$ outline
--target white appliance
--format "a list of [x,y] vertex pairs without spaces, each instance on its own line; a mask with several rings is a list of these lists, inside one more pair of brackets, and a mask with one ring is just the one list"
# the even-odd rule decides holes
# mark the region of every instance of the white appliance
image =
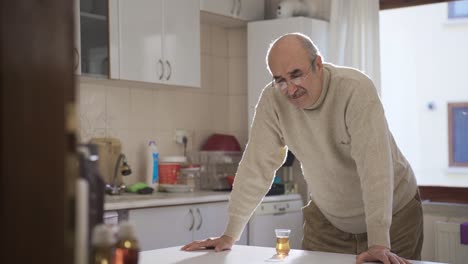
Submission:
[[326,62],[327,57],[328,43],[328,28],[329,22],[312,18],[300,17],[292,17],[290,18],[258,21],[248,23],[248,36],[247,40],[248,44],[248,101],[249,127],[250,127],[257,102],[263,89],[272,79],[271,75],[268,71],[266,65],[265,57],[270,44],[273,40],[287,33],[299,32],[309,36],[319,49]]
[[290,245],[292,249],[301,249],[301,246],[303,234],[303,216],[302,211],[303,203],[299,194],[292,194],[288,195],[283,195],[266,197],[262,203],[258,207],[252,216],[249,223],[248,233],[249,245],[253,246],[276,247],[276,238],[274,230],[279,228],[284,229],[291,229],[290,240]]

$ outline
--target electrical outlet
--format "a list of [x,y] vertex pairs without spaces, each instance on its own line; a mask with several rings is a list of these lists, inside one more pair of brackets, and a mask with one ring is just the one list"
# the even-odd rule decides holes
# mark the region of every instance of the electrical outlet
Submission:
[[183,144],[183,138],[186,137],[187,137],[188,140],[188,134],[186,130],[180,129],[176,129],[175,132],[175,139],[176,143],[181,144]]

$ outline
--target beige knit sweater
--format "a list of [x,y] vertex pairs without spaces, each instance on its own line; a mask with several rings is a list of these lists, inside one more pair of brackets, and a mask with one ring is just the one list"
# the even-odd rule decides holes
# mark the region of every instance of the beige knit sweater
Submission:
[[393,213],[399,210],[410,201],[416,192],[417,184],[411,167],[398,148],[388,128],[383,108],[373,83],[367,76],[356,70],[324,63],[323,89],[318,101],[308,109],[299,109],[287,101],[286,97],[277,90],[268,85],[263,91],[257,106],[250,134],[250,138],[237,172],[229,206],[229,221],[224,234],[238,239],[250,217],[270,187],[276,171],[283,163],[287,149],[291,150],[301,163],[303,173],[313,200],[328,220],[338,229],[351,233],[368,233],[368,246],[381,245],[390,248],[389,231]]

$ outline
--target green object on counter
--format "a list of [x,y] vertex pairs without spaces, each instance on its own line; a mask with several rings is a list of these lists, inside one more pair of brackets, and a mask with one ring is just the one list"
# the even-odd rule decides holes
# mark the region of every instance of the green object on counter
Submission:
[[134,193],[138,193],[138,191],[142,189],[147,188],[150,186],[148,185],[147,184],[142,182],[137,182],[139,183],[136,183],[127,187],[126,190],[127,192]]

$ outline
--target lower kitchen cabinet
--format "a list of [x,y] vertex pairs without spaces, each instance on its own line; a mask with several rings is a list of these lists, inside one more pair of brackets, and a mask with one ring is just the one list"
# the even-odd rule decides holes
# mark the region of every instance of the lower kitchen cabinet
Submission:
[[[149,250],[168,247],[184,245],[194,240],[199,240],[222,235],[226,226],[228,217],[227,212],[228,202],[215,202],[213,203],[208,203],[185,205],[134,209],[128,210],[128,219],[136,226],[136,230],[140,244],[141,250]],[[247,245],[247,233],[245,229],[242,238],[235,244]]]

